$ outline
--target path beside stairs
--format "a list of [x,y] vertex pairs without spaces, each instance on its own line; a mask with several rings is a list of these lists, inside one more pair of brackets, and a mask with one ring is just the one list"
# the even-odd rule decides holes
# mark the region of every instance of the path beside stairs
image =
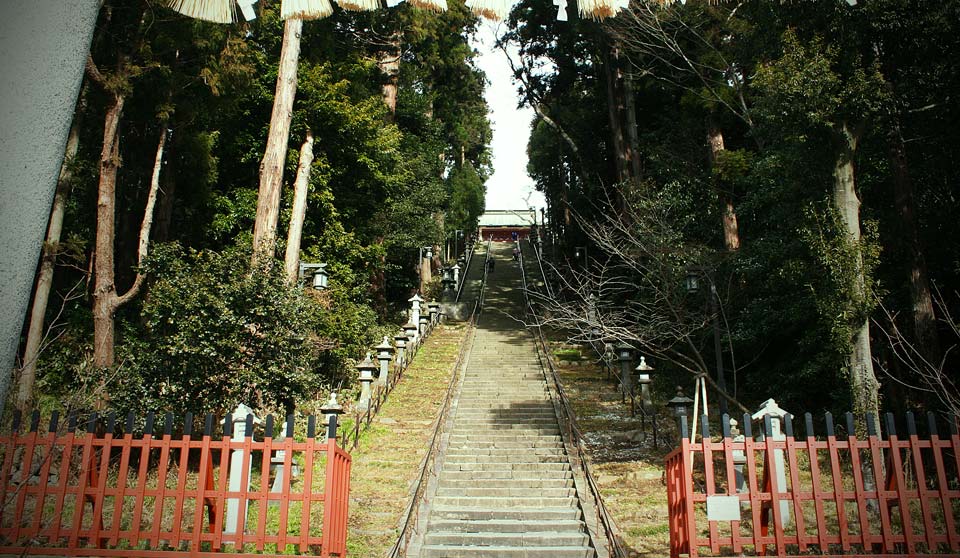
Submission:
[[594,558],[596,554],[587,531],[574,483],[574,476],[561,437],[557,420],[531,334],[509,315],[522,316],[522,282],[518,264],[511,259],[512,243],[493,243],[491,252],[496,260],[495,270],[489,274],[484,306],[458,396],[445,435],[447,442],[434,492],[428,494],[425,534],[410,549],[410,555],[422,558],[489,558],[512,557],[537,558]]

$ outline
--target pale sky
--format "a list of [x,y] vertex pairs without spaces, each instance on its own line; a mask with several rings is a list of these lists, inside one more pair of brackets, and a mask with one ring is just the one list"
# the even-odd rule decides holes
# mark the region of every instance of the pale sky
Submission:
[[543,195],[534,189],[533,182],[526,173],[527,157],[527,143],[530,131],[530,123],[534,115],[533,110],[529,108],[517,109],[518,97],[505,54],[495,47],[497,25],[483,18],[473,44],[480,54],[476,64],[485,72],[489,82],[485,96],[491,112],[490,117],[493,133],[491,145],[494,173],[487,182],[486,209],[524,209],[531,206],[538,209],[546,205]]

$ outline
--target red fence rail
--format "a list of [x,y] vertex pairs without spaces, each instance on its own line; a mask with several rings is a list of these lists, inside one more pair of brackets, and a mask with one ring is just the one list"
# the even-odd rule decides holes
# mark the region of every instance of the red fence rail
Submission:
[[886,437],[881,436],[871,415],[866,417],[867,438],[857,438],[852,414],[847,413],[845,439],[838,439],[831,414],[825,415],[825,437],[816,438],[810,413],[805,416],[806,438],[795,438],[791,416],[784,417],[784,434],[780,436],[771,417],[765,419],[763,439],[753,440],[750,415],[744,415],[744,437],[732,438],[729,417],[722,418],[722,439],[711,439],[707,417],[703,417],[702,440],[691,442],[685,416],[681,423],[681,446],[666,457],[671,557],[740,555],[905,556],[960,553],[960,442],[955,421],[951,421],[948,436],[940,437],[934,415],[928,415],[928,436],[919,437],[913,414],[906,414],[907,436],[897,436],[893,415],[886,415]]
[[[346,552],[346,527],[351,457],[337,445],[335,418],[325,439],[316,437],[316,417],[308,417],[305,435],[295,435],[294,415],[287,416],[285,438],[274,438],[272,416],[267,417],[261,440],[254,435],[253,416],[246,416],[244,436],[233,436],[233,422],[228,414],[221,438],[213,437],[213,415],[207,416],[202,436],[192,437],[193,417],[188,413],[178,436],[173,437],[174,417],[167,415],[162,435],[154,435],[154,415],[148,415],[142,433],[134,435],[134,416],[128,416],[123,435],[114,435],[114,416],[101,421],[95,414],[86,421],[84,432],[78,432],[76,415],[70,415],[65,425],[58,425],[58,414],[54,412],[46,433],[39,432],[39,415],[34,413],[28,433],[20,434],[18,418],[11,434],[0,436],[0,553],[78,556],[237,556],[254,553],[263,556],[344,556]],[[279,473],[286,482],[275,482]]]

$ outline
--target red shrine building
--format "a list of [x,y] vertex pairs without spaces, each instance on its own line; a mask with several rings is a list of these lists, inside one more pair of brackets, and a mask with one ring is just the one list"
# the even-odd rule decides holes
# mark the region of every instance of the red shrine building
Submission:
[[478,224],[480,237],[483,241],[490,240],[502,242],[520,239],[527,239],[531,233],[531,229],[536,227],[536,210],[531,208],[523,210],[488,210],[480,216]]

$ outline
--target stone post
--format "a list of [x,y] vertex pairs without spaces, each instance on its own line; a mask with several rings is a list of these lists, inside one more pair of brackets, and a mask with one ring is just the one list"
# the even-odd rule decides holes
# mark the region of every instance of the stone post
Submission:
[[[253,415],[253,409],[241,403],[235,409],[232,414],[224,419],[224,425],[228,419],[232,424],[232,442],[243,442],[245,437],[254,435],[252,431],[248,432],[247,425],[247,417],[252,415],[252,424],[258,424],[262,421]],[[241,489],[242,470],[244,458],[244,450],[236,449],[231,451],[228,479],[228,491],[238,493]],[[228,498],[223,532],[229,534],[235,533],[239,514],[239,506],[240,502],[238,498]],[[251,474],[252,462],[248,459],[247,468],[247,489],[249,489]],[[246,516],[246,507],[244,505],[244,516]],[[244,517],[244,525],[247,517]]]
[[325,424],[329,426],[332,417],[339,417],[339,415],[343,413],[343,407],[337,402],[337,393],[332,392],[328,401],[320,409],[325,418]]
[[416,351],[418,336],[418,323],[414,323],[412,320],[404,325],[403,329],[408,339],[407,346],[407,362],[411,361]]
[[[733,450],[732,455],[735,473],[735,485],[738,493],[748,492],[743,472],[746,461],[746,456],[744,450]],[[731,418],[730,421],[730,431],[733,443],[744,443],[745,437],[740,431],[738,427],[739,422]]]
[[371,384],[374,380],[373,373],[378,367],[371,361],[371,354],[368,352],[365,359],[356,366],[359,373],[359,379],[361,383],[361,392],[360,399],[357,406],[360,411],[365,411],[369,408],[371,397]]
[[398,334],[394,336],[394,341],[396,346],[397,358],[397,363],[398,367],[402,368],[406,365],[406,360],[405,350],[408,338],[405,332],[402,329]]
[[[769,433],[764,431],[764,435],[770,435],[774,440],[781,441],[786,440],[786,436],[782,432],[781,425],[783,417],[790,414],[779,406],[773,398],[772,398],[765,401],[757,412],[752,415],[752,420],[759,420],[765,427],[765,417],[770,417],[771,427]],[[770,489],[783,493],[787,488],[784,455],[784,450],[776,449],[774,453],[774,463],[775,481]],[[788,523],[789,519],[790,502],[781,500],[781,516],[784,526]]]
[[421,312],[421,304],[425,301],[418,293],[408,300],[411,304],[410,321],[415,324],[419,323]]
[[384,336],[381,344],[375,347],[377,354],[377,359],[379,362],[379,371],[378,384],[385,388],[389,386],[389,367],[394,351],[394,349],[390,343],[389,336]]
[[440,323],[440,303],[434,300],[428,303],[429,312],[430,316],[431,329]]
[[617,348],[621,369],[621,386],[624,398],[632,395],[633,391],[631,378],[632,358],[632,348],[629,344],[621,343]]
[[651,373],[654,369],[646,363],[644,356],[640,356],[640,363],[635,370],[637,373],[637,382],[641,388],[641,404],[645,413],[650,411],[653,407],[652,399],[650,391],[650,385],[652,382]]
[[452,267],[453,274],[453,278],[455,285],[459,286],[460,282],[460,275],[461,267],[459,262]]
[[420,316],[419,321],[419,337],[421,338],[421,342],[426,336],[429,330],[430,322],[428,316],[424,314]]

